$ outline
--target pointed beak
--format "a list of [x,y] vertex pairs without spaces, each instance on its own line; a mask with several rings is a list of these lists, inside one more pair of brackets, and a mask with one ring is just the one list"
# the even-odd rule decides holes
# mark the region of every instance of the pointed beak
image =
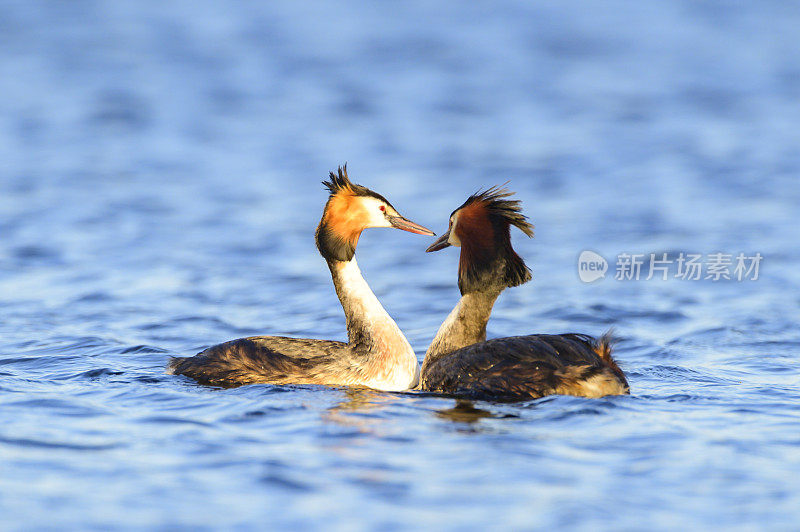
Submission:
[[389,216],[388,218],[392,227],[417,234],[435,236],[434,232],[403,217],[398,215],[399,216]]
[[426,249],[426,252],[431,252],[438,251],[450,246],[449,240],[450,236],[450,231],[448,231],[434,242],[431,246]]

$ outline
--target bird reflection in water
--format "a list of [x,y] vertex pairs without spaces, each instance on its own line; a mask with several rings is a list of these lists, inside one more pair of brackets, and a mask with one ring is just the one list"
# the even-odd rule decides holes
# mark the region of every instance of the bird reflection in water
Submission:
[[455,406],[451,408],[436,411],[435,415],[442,419],[446,419],[458,423],[474,424],[484,418],[491,417],[499,417],[489,411],[476,408],[472,402],[468,400],[457,400]]
[[377,391],[369,388],[349,387],[342,390],[345,396],[344,400],[326,410],[323,414],[323,420],[361,429],[365,431],[375,423],[375,416],[366,417],[359,414],[377,411],[399,401],[402,397],[396,394]]
[[[374,432],[380,417],[380,412],[388,406],[403,400],[408,394],[402,394],[382,392],[366,388],[347,388],[342,390],[346,398],[323,413],[323,420],[357,429],[361,432]],[[518,417],[512,414],[495,412],[475,407],[472,401],[464,399],[457,399],[454,407],[432,411],[437,418],[444,419],[457,423],[474,424],[485,418],[499,418]],[[426,395],[414,393],[413,395]]]

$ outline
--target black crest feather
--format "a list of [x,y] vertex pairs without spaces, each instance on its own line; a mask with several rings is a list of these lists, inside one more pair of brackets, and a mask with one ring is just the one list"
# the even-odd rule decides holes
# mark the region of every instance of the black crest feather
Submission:
[[329,172],[329,180],[321,183],[326,187],[330,193],[331,197],[341,192],[345,191],[357,196],[362,196],[373,197],[382,201],[391,207],[391,203],[386,198],[364,186],[353,183],[349,180],[347,169],[347,162],[343,166],[339,166],[337,173]]
[[329,181],[323,181],[322,183],[329,191],[332,196],[339,192],[345,190],[352,190],[354,185],[349,179],[347,172],[347,162],[343,165],[338,167],[338,172],[334,173],[333,171],[329,172]]

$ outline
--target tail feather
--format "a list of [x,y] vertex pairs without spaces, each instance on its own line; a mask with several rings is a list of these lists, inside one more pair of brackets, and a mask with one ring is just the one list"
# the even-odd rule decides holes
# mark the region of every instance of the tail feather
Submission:
[[613,334],[614,333],[613,329],[607,331],[594,342],[593,350],[598,356],[627,387],[628,385],[624,373],[621,369],[612,355],[614,345],[617,341]]

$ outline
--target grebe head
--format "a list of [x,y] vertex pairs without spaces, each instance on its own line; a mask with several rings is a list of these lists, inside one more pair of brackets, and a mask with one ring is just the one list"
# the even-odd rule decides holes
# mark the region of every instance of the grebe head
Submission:
[[348,179],[346,164],[335,173],[330,171],[330,179],[322,184],[331,192],[315,235],[317,246],[323,257],[330,260],[349,261],[353,258],[360,234],[364,229],[376,227],[391,227],[423,235],[436,235],[432,231],[407,219],[398,213],[388,200],[379,194],[363,186],[355,184]]
[[507,200],[514,193],[501,186],[496,186],[470,196],[464,203],[451,214],[448,231],[428,248],[428,252],[438,251],[452,245],[461,248],[459,267],[459,288],[463,294],[493,286],[501,288],[517,286],[531,280],[531,273],[522,258],[518,256],[511,245],[510,226],[514,225],[529,237],[533,237],[533,227],[522,213],[520,200]]

